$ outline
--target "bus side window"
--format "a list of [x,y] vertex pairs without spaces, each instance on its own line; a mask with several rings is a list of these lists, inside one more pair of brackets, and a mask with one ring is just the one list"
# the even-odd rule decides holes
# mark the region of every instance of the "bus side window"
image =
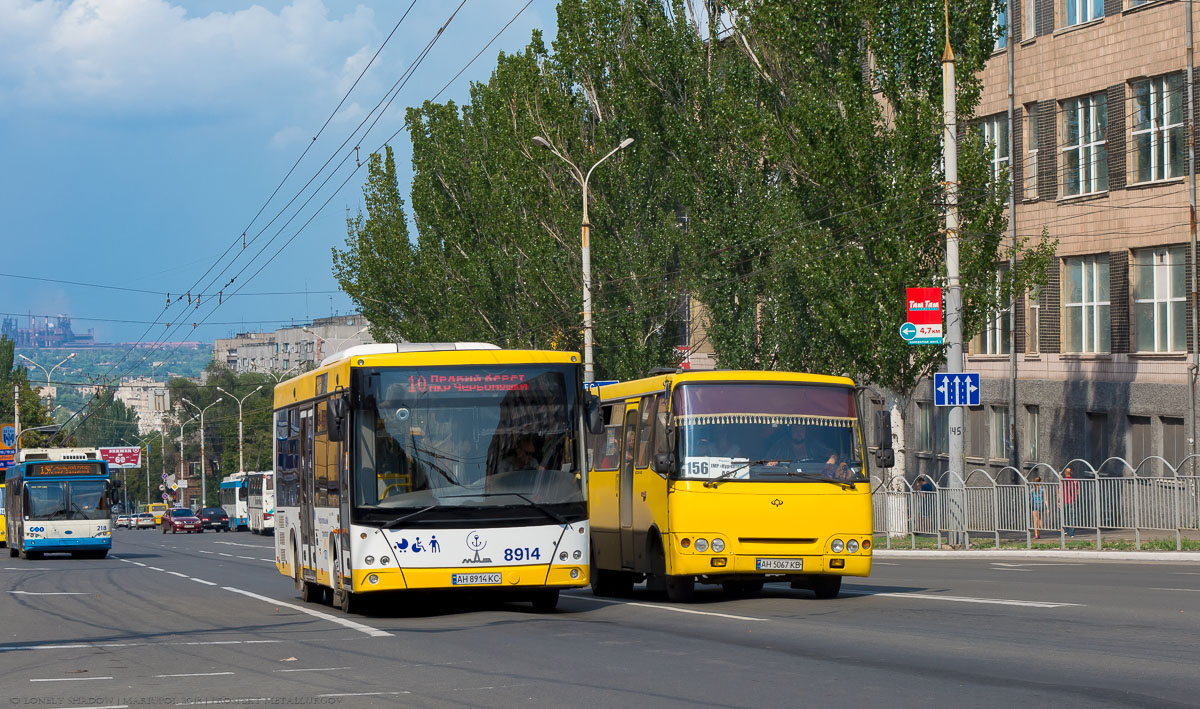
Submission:
[[614,471],[619,468],[621,451],[621,430],[623,406],[619,407],[612,404],[603,407],[603,418],[605,425],[603,432],[596,437],[598,440],[597,449],[593,457],[596,470],[607,471]]
[[652,440],[653,454],[651,458],[651,465],[658,472],[667,472],[659,470],[655,462],[659,454],[672,452],[666,426],[668,417],[668,398],[664,395],[655,396],[656,403],[653,424],[653,435]]
[[639,421],[637,437],[635,467],[639,469],[648,467],[649,461],[650,440],[652,417],[652,413],[656,407],[660,394],[653,397],[642,397],[638,411]]

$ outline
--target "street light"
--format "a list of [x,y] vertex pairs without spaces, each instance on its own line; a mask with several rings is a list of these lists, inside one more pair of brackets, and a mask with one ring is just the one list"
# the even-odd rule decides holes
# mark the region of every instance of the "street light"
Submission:
[[[201,458],[202,506],[207,506],[206,483],[205,452],[204,425],[204,414],[210,408],[223,401],[223,397],[202,408],[191,402],[186,398],[181,398],[182,402],[187,404],[199,411],[201,447]],[[181,441],[181,465],[182,463],[182,439]]]
[[286,374],[298,368],[302,364],[298,363],[297,364],[282,370],[266,369],[260,368],[258,364],[253,362],[248,363],[254,368],[273,377],[278,384]]
[[[179,439],[180,445],[180,478],[183,478],[184,454],[184,429],[186,424],[196,420],[196,416],[180,423],[180,435]],[[148,499],[150,494],[148,489],[147,494]],[[147,482],[149,479],[147,473]],[[203,479],[202,481],[202,489],[203,487]]]
[[216,387],[218,391],[230,396],[237,401],[239,413],[238,420],[239,452],[239,472],[244,472],[243,441],[243,402],[263,388],[263,385],[259,385],[251,393],[240,399],[225,390],[219,386]]
[[321,352],[321,344],[327,340],[308,327],[303,326],[299,329],[304,332],[313,335],[314,339],[314,368],[318,365],[321,360],[320,354]]
[[340,346],[344,343],[369,329],[371,325],[368,325],[361,328],[350,336],[337,341],[337,345],[332,350],[331,354],[336,354],[341,348]]
[[589,237],[590,223],[588,217],[588,182],[593,171],[602,163],[617,152],[633,143],[633,138],[626,138],[616,147],[595,163],[585,174],[569,159],[557,150],[542,136],[534,136],[531,141],[536,145],[548,150],[569,165],[572,169],[574,178],[581,184],[583,209],[582,224],[583,313],[584,323],[584,382],[594,382],[592,305],[590,244]]
[[43,370],[46,374],[47,386],[46,384],[47,401],[48,405],[53,402],[50,394],[51,376],[54,371],[61,365],[75,357],[77,353],[70,353],[67,357],[49,369],[26,356],[22,354],[18,355],[26,361]]

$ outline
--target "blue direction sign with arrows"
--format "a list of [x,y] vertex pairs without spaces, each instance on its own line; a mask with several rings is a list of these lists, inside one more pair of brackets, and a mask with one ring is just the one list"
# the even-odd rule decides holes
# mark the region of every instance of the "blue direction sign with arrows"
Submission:
[[934,377],[934,400],[935,406],[980,406],[980,373],[936,373]]

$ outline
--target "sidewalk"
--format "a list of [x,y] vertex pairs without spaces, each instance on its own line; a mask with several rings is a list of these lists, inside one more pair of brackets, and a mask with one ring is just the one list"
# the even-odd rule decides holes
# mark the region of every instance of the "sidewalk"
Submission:
[[1079,550],[988,550],[984,549],[960,550],[908,550],[875,548],[872,556],[879,558],[969,558],[974,559],[983,558],[1000,560],[1007,559],[1068,559],[1076,561],[1128,561],[1194,563],[1200,562],[1200,552],[1192,551],[1111,551]]

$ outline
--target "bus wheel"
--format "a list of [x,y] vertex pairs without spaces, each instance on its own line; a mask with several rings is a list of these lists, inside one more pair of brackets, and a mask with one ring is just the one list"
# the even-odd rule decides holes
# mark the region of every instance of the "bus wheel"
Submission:
[[9,557],[18,557],[18,551],[17,546],[9,544]]
[[647,590],[664,590],[669,600],[678,603],[690,602],[694,596],[695,576],[675,576],[666,574],[666,562],[661,540],[656,538],[651,542],[650,557],[652,573],[647,577]]
[[840,591],[842,580],[842,576],[817,576],[811,578],[811,587],[817,599],[832,599],[837,597]]
[[723,591],[728,595],[738,597],[743,597],[752,595],[761,592],[764,586],[763,581],[734,581],[722,584]]
[[598,568],[593,555],[591,566],[591,589],[594,595],[602,597],[609,596],[626,596],[631,593],[633,584],[631,574],[619,571],[606,570]]
[[359,613],[361,610],[362,601],[352,592],[341,589],[334,592],[332,603],[339,608],[343,613],[350,614]]
[[686,603],[691,601],[694,596],[695,580],[694,576],[666,576],[666,588],[668,599],[673,602],[680,603]]
[[534,610],[541,612],[549,612],[555,610],[559,601],[560,593],[559,589],[553,589],[539,591],[532,597],[532,603]]

